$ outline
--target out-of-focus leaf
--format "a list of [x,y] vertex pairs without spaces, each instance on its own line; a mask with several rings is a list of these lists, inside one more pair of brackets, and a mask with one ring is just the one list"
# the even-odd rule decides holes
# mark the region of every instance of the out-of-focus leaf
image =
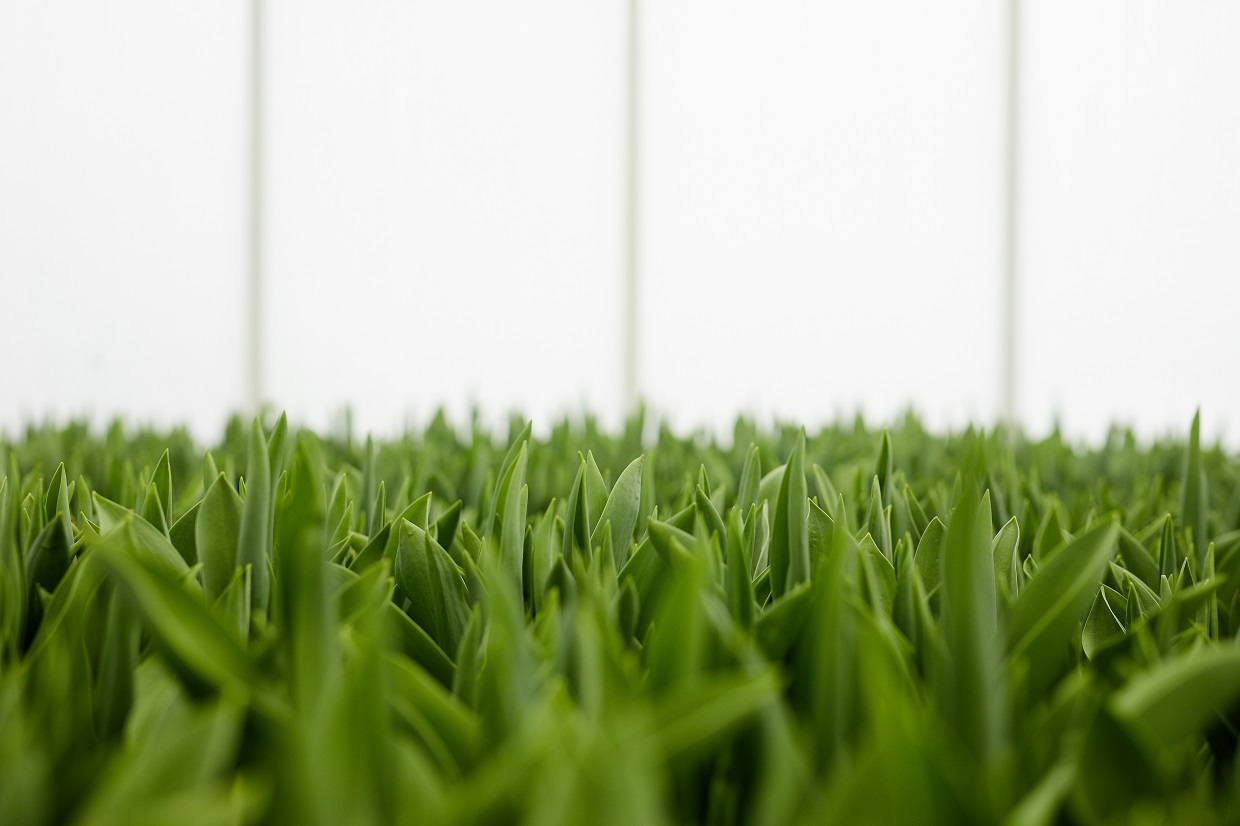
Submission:
[[218,623],[205,605],[191,595],[180,582],[151,562],[137,556],[131,533],[120,531],[105,535],[94,549],[95,557],[109,569],[123,591],[140,613],[144,630],[152,637],[179,676],[194,690],[214,689],[233,695],[253,689],[258,683],[258,675],[253,663],[235,638]]
[[1112,697],[1111,706],[1116,716],[1154,747],[1169,747],[1200,733],[1205,726],[1240,699],[1240,648],[1228,647],[1198,650],[1158,666],[1137,676]]
[[1158,564],[1142,544],[1126,530],[1121,529],[1119,536],[1119,553],[1123,560],[1127,569],[1136,576],[1147,586],[1154,588],[1158,588],[1159,572]]
[[650,735],[658,738],[664,754],[671,757],[712,755],[737,726],[777,700],[782,685],[773,672],[754,674],[719,675],[707,682],[670,694],[659,707]]
[[810,615],[813,602],[812,590],[809,583],[802,583],[775,601],[770,608],[759,615],[755,624],[755,632],[760,648],[771,662],[781,660],[799,638],[806,622]]
[[237,794],[225,781],[240,748],[244,711],[227,701],[211,703],[195,711],[177,725],[159,728],[150,740],[120,754],[107,768],[94,795],[85,805],[77,823],[93,826],[157,823],[167,817],[176,817],[177,822],[198,823],[226,822],[234,818],[240,820],[248,809],[252,818],[262,799],[256,795]]
[[761,481],[761,466],[760,451],[756,445],[751,444],[747,450],[744,462],[737,485],[736,507],[742,512],[747,512],[750,508],[758,503],[759,486]]

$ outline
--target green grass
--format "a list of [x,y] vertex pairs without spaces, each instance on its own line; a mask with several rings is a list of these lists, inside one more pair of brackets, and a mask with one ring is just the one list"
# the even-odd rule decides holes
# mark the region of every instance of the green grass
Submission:
[[500,441],[476,428],[464,438],[442,419],[396,440],[372,442],[232,421],[222,442],[204,455],[184,432],[34,428],[0,450],[0,823],[706,823],[1240,823],[1240,604],[1240,463],[1217,447],[1202,448],[1195,420],[1188,439],[1143,445],[1117,430],[1101,449],[1076,449],[1058,436],[1034,443],[1003,432],[930,435],[911,417],[886,432],[848,423],[812,434],[739,422],[726,443],[668,433],[643,441],[641,417],[609,435],[588,419],[535,439],[521,421]]

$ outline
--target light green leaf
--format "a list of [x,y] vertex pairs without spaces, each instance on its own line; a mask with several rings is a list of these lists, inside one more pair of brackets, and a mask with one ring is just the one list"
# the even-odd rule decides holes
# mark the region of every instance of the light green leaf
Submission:
[[636,525],[641,494],[642,474],[644,456],[640,456],[628,465],[617,480],[608,497],[590,539],[592,548],[600,546],[602,539],[602,526],[611,522],[615,567],[620,570],[627,560],[634,529]]

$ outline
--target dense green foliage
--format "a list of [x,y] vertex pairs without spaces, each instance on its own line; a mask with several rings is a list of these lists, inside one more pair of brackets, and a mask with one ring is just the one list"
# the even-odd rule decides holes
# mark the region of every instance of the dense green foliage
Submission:
[[376,444],[233,421],[222,444],[204,455],[184,433],[32,429],[0,450],[0,823],[713,823],[1240,823],[1240,604],[1240,464],[1218,448],[1201,449],[1195,422],[1189,440],[1141,446],[1118,430],[1100,450],[1077,450],[1057,436],[1034,443],[1004,432],[931,436],[911,417],[888,432],[844,425],[813,434],[740,422],[728,441],[644,434],[640,416],[615,437],[584,421],[535,439],[521,422],[501,441],[475,428],[464,438],[440,419],[403,438]]

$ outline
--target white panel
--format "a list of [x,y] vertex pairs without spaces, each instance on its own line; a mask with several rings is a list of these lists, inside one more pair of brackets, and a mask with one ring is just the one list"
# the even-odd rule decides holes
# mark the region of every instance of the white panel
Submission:
[[880,417],[894,416],[910,402],[939,425],[997,412],[998,369],[1003,52],[1002,5],[978,0],[849,2],[693,2],[648,3],[646,23],[645,206],[643,371],[651,400],[680,422],[727,423],[739,408],[815,421],[858,408]]
[[1114,417],[1137,424],[1142,433],[1185,432],[1198,403],[1207,431],[1240,435],[1240,220],[1240,59],[1240,4],[1203,0],[1162,0],[1155,2],[1041,0],[1027,4],[1026,273],[1024,334],[1025,409],[1035,427],[1047,427],[1056,413],[1070,432],[1097,437]]
[[433,2],[285,2],[272,2],[270,168],[269,395],[298,415],[320,423],[349,402],[360,425],[391,429],[411,413],[424,418],[439,402],[460,416],[472,400],[494,415],[516,405],[539,418],[584,405],[606,412],[619,406],[619,353],[622,22],[620,7],[572,0]]
[[189,422],[201,436],[217,436],[226,413],[240,404],[243,385],[241,372],[246,38],[244,4],[122,0],[105,3],[60,0],[0,3],[0,312],[0,342],[6,369],[0,394],[0,425],[11,428],[32,417],[92,413],[96,419],[123,413],[142,421]]

